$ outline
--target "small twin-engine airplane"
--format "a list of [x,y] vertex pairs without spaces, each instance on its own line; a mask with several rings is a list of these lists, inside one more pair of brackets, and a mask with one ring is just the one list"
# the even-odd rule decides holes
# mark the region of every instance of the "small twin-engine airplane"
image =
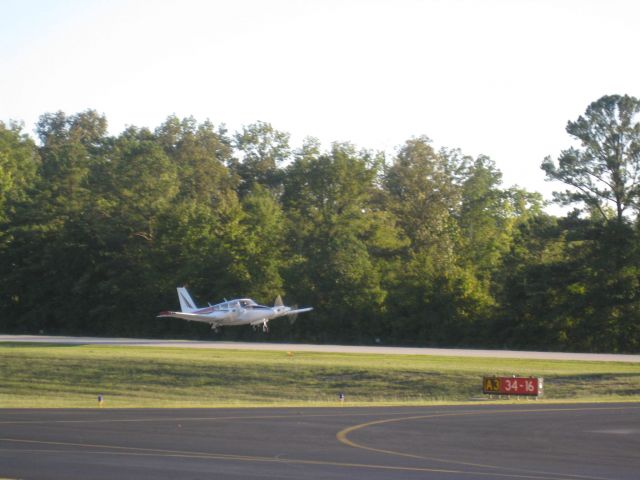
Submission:
[[222,326],[251,325],[255,328],[262,324],[263,331],[267,333],[269,320],[284,316],[289,316],[292,322],[299,313],[311,311],[311,307],[298,309],[294,307],[284,306],[279,295],[273,307],[260,305],[251,299],[236,299],[202,308],[197,307],[185,287],[178,287],[177,291],[181,308],[181,312],[167,311],[160,312],[157,317],[173,317],[191,321],[197,321],[211,324],[211,329],[216,330]]

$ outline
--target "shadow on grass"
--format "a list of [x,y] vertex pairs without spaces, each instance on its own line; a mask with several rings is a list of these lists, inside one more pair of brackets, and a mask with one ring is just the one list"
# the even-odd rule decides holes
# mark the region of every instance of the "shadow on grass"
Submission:
[[554,398],[567,398],[582,394],[601,395],[613,395],[631,396],[640,395],[640,371],[636,373],[587,374],[582,375],[550,376],[545,379],[545,394]]

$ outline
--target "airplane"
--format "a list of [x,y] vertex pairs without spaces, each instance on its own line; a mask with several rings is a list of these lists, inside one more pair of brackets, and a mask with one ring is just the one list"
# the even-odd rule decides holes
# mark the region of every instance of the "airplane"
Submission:
[[261,325],[264,332],[268,332],[268,322],[273,319],[284,316],[289,316],[292,322],[299,313],[311,311],[313,307],[301,308],[284,306],[281,297],[278,296],[273,307],[263,306],[248,298],[236,299],[202,308],[198,308],[185,287],[178,287],[177,289],[181,312],[167,311],[160,312],[157,316],[162,318],[171,317],[194,321],[209,323],[214,331],[223,326],[250,325],[255,329]]

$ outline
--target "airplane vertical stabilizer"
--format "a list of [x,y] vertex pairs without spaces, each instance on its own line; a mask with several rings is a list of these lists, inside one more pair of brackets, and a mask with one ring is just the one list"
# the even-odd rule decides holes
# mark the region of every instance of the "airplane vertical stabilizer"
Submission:
[[186,289],[186,288],[182,287],[178,287],[177,290],[180,304],[182,312],[190,312],[194,311],[198,308]]

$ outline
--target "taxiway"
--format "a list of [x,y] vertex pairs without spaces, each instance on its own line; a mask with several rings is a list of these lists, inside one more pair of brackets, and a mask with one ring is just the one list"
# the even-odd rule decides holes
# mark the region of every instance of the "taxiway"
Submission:
[[606,479],[636,480],[640,471],[640,404],[601,404],[555,405],[524,404],[520,405],[487,405],[455,407],[239,409],[186,409],[0,410],[0,477],[22,479],[176,479],[319,479],[350,480],[354,478],[459,480],[478,479],[598,480]]

